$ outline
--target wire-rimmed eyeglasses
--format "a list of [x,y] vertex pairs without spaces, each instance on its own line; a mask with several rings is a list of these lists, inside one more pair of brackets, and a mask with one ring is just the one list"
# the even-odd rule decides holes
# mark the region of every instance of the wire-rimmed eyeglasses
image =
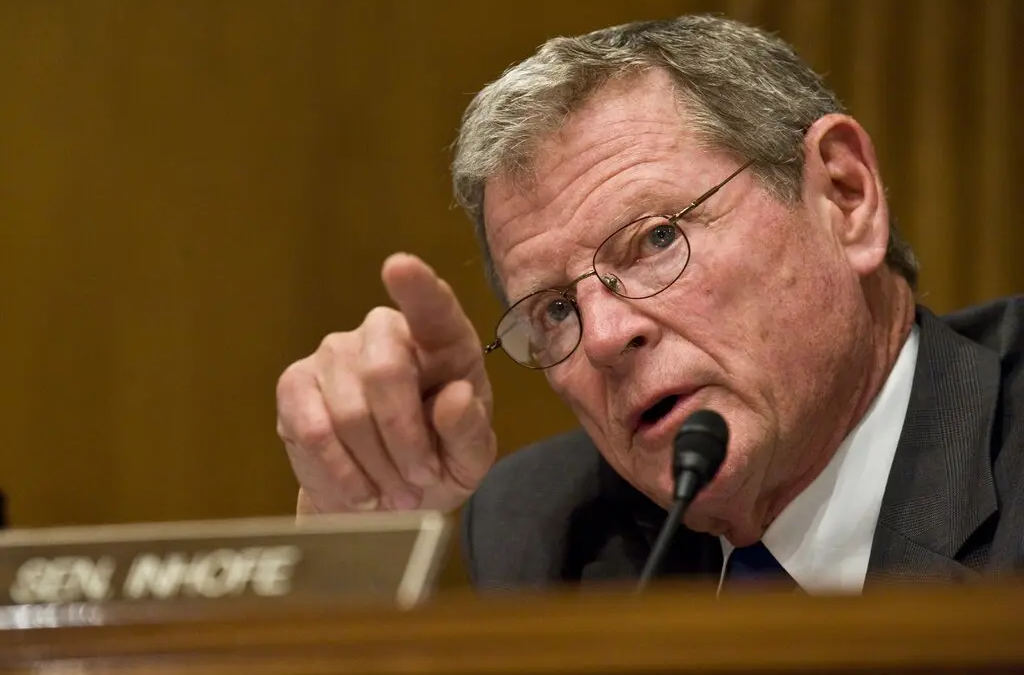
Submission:
[[607,289],[618,296],[629,299],[645,299],[661,293],[681,277],[690,259],[689,240],[678,224],[679,220],[698,207],[754,162],[750,159],[722,181],[701,195],[674,215],[648,215],[628,223],[611,234],[595,251],[590,270],[563,287],[539,290],[515,302],[503,315],[496,326],[495,340],[484,347],[485,355],[500,348],[517,363],[530,369],[546,369],[565,361],[576,350],[582,339],[582,317],[575,298],[575,290],[580,281],[595,275]]

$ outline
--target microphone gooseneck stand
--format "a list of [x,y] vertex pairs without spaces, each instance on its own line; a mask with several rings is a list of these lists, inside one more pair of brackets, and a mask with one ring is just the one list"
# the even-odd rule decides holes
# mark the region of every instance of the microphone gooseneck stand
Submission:
[[700,490],[714,478],[725,457],[729,434],[727,425],[721,415],[711,410],[699,410],[687,418],[674,438],[673,449],[674,500],[642,572],[636,589],[638,593],[643,591],[660,570],[672,540],[689,506]]

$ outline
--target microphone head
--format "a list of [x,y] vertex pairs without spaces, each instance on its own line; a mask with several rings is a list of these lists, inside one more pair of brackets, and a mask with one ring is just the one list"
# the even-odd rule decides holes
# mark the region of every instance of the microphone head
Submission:
[[691,478],[687,482],[695,492],[712,480],[725,458],[729,437],[728,427],[722,416],[715,411],[706,409],[697,411],[688,417],[681,426],[674,440],[673,455],[673,472],[677,479],[685,474],[690,474]]

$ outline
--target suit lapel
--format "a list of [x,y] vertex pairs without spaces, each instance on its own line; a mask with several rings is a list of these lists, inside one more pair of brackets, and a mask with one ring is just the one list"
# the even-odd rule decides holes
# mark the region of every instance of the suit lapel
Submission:
[[918,308],[920,339],[918,357],[909,406],[884,495],[868,566],[867,583],[883,580],[956,580],[976,576],[971,570],[957,561],[957,554],[971,535],[998,510],[990,457],[992,423],[1000,386],[1000,365],[997,355],[955,333],[926,309]]

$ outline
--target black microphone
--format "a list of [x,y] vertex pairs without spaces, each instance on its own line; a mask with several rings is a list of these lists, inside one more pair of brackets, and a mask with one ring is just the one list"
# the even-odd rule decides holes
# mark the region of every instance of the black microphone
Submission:
[[699,410],[688,417],[677,433],[673,443],[674,502],[661,529],[639,580],[637,592],[642,591],[659,570],[669,546],[686,510],[699,491],[713,479],[725,457],[729,437],[728,426],[720,414],[711,410]]

